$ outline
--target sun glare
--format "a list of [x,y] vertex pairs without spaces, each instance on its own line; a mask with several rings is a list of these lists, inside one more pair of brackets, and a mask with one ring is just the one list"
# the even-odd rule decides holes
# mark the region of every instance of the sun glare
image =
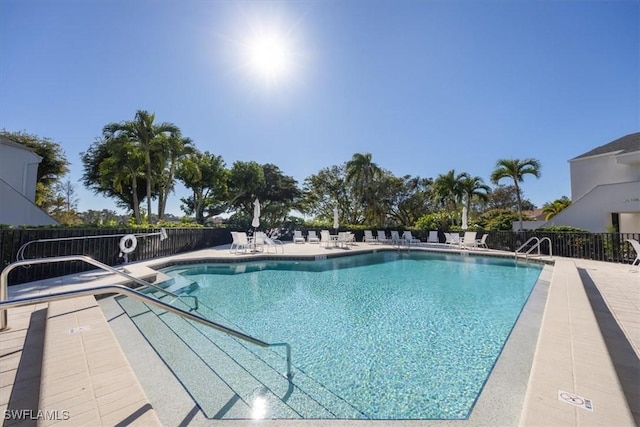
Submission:
[[280,34],[273,33],[255,35],[254,39],[250,40],[247,47],[249,65],[253,73],[270,83],[283,78],[291,71],[291,56],[292,54],[287,42]]

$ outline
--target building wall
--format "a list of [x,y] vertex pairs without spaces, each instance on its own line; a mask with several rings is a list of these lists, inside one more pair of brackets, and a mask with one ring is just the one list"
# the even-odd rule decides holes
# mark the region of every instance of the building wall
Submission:
[[599,185],[635,181],[640,183],[640,166],[637,164],[622,164],[618,163],[615,155],[611,153],[588,158],[574,159],[570,161],[571,189],[571,198],[574,202],[587,193]]
[[22,194],[0,178],[0,224],[16,226],[25,225],[55,225],[57,222],[34,204]]
[[4,180],[7,184],[33,202],[35,198],[38,166],[40,162],[41,158],[31,151],[18,147],[6,144],[0,144],[0,179]]
[[25,225],[53,225],[58,223],[35,204],[36,186],[38,168],[41,158],[32,151],[10,141],[0,141],[0,224],[16,226]]
[[564,225],[578,227],[596,233],[604,233],[611,224],[611,213],[623,213],[629,215],[621,215],[620,232],[629,233],[640,233],[640,227],[636,228],[640,223],[635,219],[635,215],[640,215],[640,184],[637,180],[631,182],[599,185],[578,199],[573,201],[572,204],[555,216],[543,226],[547,227],[553,225]]

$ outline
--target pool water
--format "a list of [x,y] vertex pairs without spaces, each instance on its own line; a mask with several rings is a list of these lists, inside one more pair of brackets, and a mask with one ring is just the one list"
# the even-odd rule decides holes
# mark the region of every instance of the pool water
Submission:
[[268,342],[288,342],[293,347],[293,364],[354,407],[365,417],[371,419],[464,419],[468,417],[541,271],[541,265],[515,265],[513,260],[484,257],[415,253],[380,252],[371,254],[316,261],[271,261],[236,264],[210,264],[168,269],[168,275],[180,274],[199,284],[196,294],[201,302],[229,320],[230,325]]

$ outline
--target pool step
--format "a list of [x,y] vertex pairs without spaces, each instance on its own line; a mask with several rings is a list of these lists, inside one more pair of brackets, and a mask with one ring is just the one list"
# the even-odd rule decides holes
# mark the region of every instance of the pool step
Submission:
[[[188,390],[207,416],[211,418],[245,419],[259,415],[265,418],[362,418],[361,414],[343,401],[302,373],[297,371],[292,384],[284,376],[285,358],[270,350],[258,348],[251,351],[235,339],[227,335],[200,325],[196,326],[180,317],[164,311],[150,308],[139,302],[122,297],[118,301],[167,364]],[[327,410],[325,406],[332,407],[332,411]],[[264,413],[254,414],[261,409]],[[176,300],[175,305],[183,304]]]

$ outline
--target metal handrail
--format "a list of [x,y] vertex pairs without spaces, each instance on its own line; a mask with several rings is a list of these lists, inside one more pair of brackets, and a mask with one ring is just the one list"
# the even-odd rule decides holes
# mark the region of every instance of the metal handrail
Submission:
[[540,240],[537,236],[532,236],[534,237],[529,238],[526,242],[516,249],[514,253],[515,257],[517,257],[519,251],[528,245],[531,241],[536,240],[537,243],[535,244],[539,244]]
[[528,259],[528,256],[536,247],[538,251],[537,255],[539,256],[541,255],[540,250],[540,246],[545,240],[549,242],[549,256],[553,258],[552,251],[552,243],[549,237],[544,237],[541,239],[535,236],[529,239],[515,251],[515,256],[517,257],[519,251],[525,247],[530,241],[536,240],[535,244],[525,252],[525,259]]
[[227,327],[200,316],[173,306],[122,285],[104,285],[90,288],[68,291],[41,296],[28,297],[16,299],[9,301],[0,301],[0,311],[6,314],[7,309],[48,302],[83,296],[107,294],[116,293],[138,299],[148,304],[154,305],[182,317],[199,323],[261,347],[273,347],[282,346],[286,349],[287,377],[290,381],[293,376],[291,370],[291,346],[287,343],[268,343],[239,331]]
[[[8,300],[8,273],[19,266],[58,262],[73,261],[82,261],[106,271],[120,275],[140,285],[153,288],[155,290],[178,299],[182,297],[194,298],[194,305],[193,309],[197,310],[199,307],[199,302],[197,296],[189,295],[178,295],[151,283],[144,281],[98,261],[90,257],[82,255],[71,255],[64,256],[45,258],[17,261],[6,266],[0,274],[0,302]],[[6,329],[7,325],[7,315],[6,311],[0,310],[0,331]]]

